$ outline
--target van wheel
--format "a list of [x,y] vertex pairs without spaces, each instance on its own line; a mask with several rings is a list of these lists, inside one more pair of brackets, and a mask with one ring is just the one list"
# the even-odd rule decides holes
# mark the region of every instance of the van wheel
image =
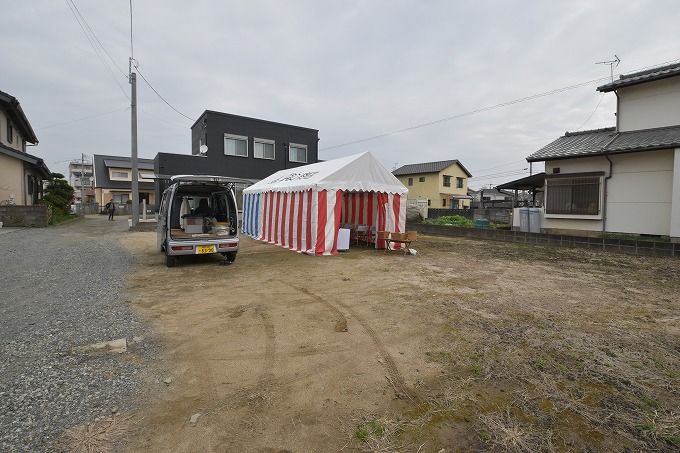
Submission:
[[224,254],[224,255],[229,263],[233,263],[235,261],[237,253],[235,252],[228,252]]
[[177,262],[177,258],[174,256],[166,255],[166,266],[168,267],[172,267],[176,266]]

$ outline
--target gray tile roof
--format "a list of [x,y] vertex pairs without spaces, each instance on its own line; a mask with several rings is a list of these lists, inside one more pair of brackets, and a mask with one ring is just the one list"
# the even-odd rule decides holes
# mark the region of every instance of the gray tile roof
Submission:
[[676,147],[680,146],[680,126],[666,127],[633,131],[617,132],[614,127],[589,131],[577,132],[568,132],[563,136],[527,157],[527,161],[532,162],[596,155],[611,154],[627,152],[644,151]]
[[597,90],[603,92],[609,92],[624,87],[633,85],[680,75],[680,63],[668,65],[629,74],[620,75],[618,79],[610,83],[598,87]]
[[458,164],[463,171],[470,177],[471,173],[456,159],[448,160],[404,165],[391,172],[396,176],[403,175],[427,173],[437,173],[454,164]]
[[[110,181],[109,174],[108,168],[112,166],[122,168],[131,168],[131,160],[129,157],[119,156],[101,155],[93,154],[93,163],[95,182],[95,188],[124,189],[131,189],[131,181]],[[153,159],[149,159],[139,158],[138,160],[140,169],[153,169]],[[154,190],[154,183],[150,182],[139,182],[139,188],[145,190]]]

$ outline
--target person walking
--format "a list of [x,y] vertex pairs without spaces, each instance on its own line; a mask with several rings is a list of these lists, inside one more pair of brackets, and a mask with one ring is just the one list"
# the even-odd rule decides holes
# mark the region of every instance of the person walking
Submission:
[[109,215],[108,220],[114,220],[115,206],[115,204],[113,198],[105,205],[105,207],[107,210]]

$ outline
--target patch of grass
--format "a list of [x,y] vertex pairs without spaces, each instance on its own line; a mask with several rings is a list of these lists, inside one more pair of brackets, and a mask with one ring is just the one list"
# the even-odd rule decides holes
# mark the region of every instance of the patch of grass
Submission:
[[473,221],[463,216],[457,215],[451,216],[444,216],[430,219],[426,219],[422,222],[426,224],[437,225],[448,225],[464,227],[470,227],[473,225]]
[[649,236],[632,234],[620,233],[605,233],[600,236],[606,239],[634,240],[638,241],[653,242],[670,242],[670,237],[666,236]]
[[666,438],[667,441],[673,445],[680,448],[680,434],[678,435],[671,436]]
[[54,211],[49,219],[48,224],[54,226],[52,225],[56,225],[72,220],[76,219],[79,216],[68,213],[61,213]]
[[385,429],[378,420],[373,420],[358,426],[354,433],[354,437],[359,440],[363,442],[367,441],[370,437],[374,437],[381,438],[385,433]]

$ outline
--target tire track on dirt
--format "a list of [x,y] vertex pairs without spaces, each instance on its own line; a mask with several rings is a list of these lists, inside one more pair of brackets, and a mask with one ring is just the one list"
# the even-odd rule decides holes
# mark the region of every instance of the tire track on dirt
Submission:
[[[386,377],[394,389],[398,398],[404,396],[415,403],[420,401],[419,395],[413,390],[409,389],[393,358],[378,335],[365,319],[354,310],[346,304],[336,299],[335,303],[341,307],[360,324],[364,331],[372,341],[377,350],[381,358],[381,364],[387,373]],[[342,317],[346,319],[341,310],[332,303],[319,295],[305,288],[296,286],[287,282],[283,282],[294,289],[323,304],[328,307],[335,313],[339,313]]]
[[265,335],[265,348],[263,369],[258,380],[257,388],[265,386],[274,379],[272,371],[274,367],[276,351],[276,337],[274,325],[269,314],[262,305],[257,305],[255,308],[255,312],[260,318],[263,324]]

